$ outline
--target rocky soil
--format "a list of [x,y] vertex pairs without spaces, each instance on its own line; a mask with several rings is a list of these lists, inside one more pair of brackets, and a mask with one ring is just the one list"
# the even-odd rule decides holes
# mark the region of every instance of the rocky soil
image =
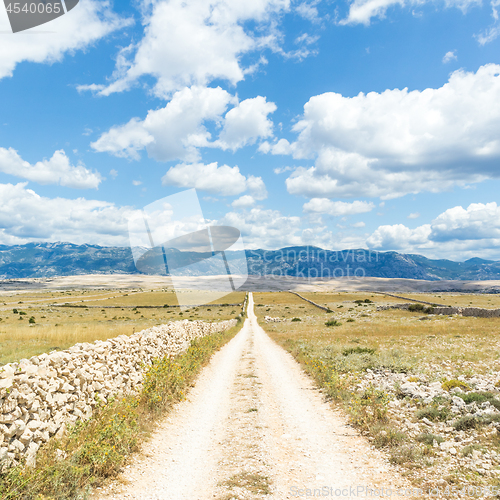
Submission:
[[446,479],[461,484],[496,484],[495,479],[500,477],[500,452],[499,448],[500,412],[500,371],[468,377],[463,375],[455,379],[450,379],[451,371],[440,370],[435,366],[427,366],[426,373],[419,376],[387,371],[373,371],[368,369],[356,386],[357,390],[362,391],[371,386],[386,392],[390,398],[388,414],[394,427],[406,434],[408,443],[420,450],[423,454],[424,467],[413,471],[413,475],[422,481],[442,484],[447,483]]

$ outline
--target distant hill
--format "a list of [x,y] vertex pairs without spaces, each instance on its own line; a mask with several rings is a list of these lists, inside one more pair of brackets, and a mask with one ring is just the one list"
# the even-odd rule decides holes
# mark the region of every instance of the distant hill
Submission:
[[274,274],[285,273],[290,276],[321,277],[366,276],[371,277],[434,280],[479,280],[500,279],[500,262],[489,261],[476,258],[463,262],[456,262],[448,260],[432,260],[420,255],[402,254],[395,252],[379,252],[360,249],[337,251],[324,250],[314,247],[291,247],[275,251],[253,250],[247,252],[248,265],[250,274]]
[[[433,280],[479,280],[500,279],[500,262],[473,258],[461,263],[448,260],[432,260],[420,255],[370,251],[361,249],[337,251],[324,250],[316,247],[301,246],[284,248],[279,250],[251,250],[236,252],[226,252],[228,261],[239,271],[243,271],[247,262],[249,274],[256,275],[273,275],[307,277],[327,277],[360,276]],[[127,247],[103,247],[95,245],[77,245],[69,243],[31,243],[24,245],[10,246],[0,245],[0,279],[7,279],[88,274],[138,273],[134,263],[131,250]],[[221,273],[225,272],[222,261],[218,264],[196,258],[197,254],[167,250],[167,257],[181,271],[183,265],[198,261],[185,275],[201,275]]]
[[108,273],[137,273],[130,248],[110,247],[102,247],[95,245],[77,245],[69,243],[30,243],[25,245],[11,246],[0,245],[0,275],[2,279],[12,278],[45,277],[68,275]]

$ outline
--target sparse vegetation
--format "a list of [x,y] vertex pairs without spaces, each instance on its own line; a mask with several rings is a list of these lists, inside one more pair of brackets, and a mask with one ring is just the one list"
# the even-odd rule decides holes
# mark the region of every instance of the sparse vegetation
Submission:
[[448,420],[450,416],[450,412],[448,408],[444,406],[439,406],[435,404],[421,409],[416,412],[416,416],[418,419],[422,419],[426,418],[431,421],[444,421]]
[[417,442],[418,441],[425,444],[432,447],[435,442],[438,444],[442,442],[444,442],[444,438],[438,435],[437,435],[430,433],[422,433],[424,434],[420,434],[417,438]]
[[461,393],[457,395],[463,399],[466,404],[469,404],[474,402],[480,404],[486,402],[488,402],[498,410],[500,410],[500,401],[496,398],[494,393],[485,391],[480,392],[475,392]]
[[334,319],[330,319],[325,322],[325,326],[329,327],[336,326],[340,326],[343,324],[338,321],[339,320]]
[[458,389],[470,391],[472,389],[464,382],[459,380],[453,379],[445,381],[442,384],[442,388],[448,392],[455,388],[460,388]]
[[362,347],[359,346],[355,347],[347,347],[342,349],[342,355],[347,356],[351,355],[352,354],[373,354],[375,353],[375,349],[367,347]]
[[[225,482],[223,486],[227,487],[230,491],[236,488],[244,490],[254,495],[267,495],[271,494],[270,483],[270,479],[266,476],[256,473],[244,471],[235,475],[234,475]],[[231,494],[228,498],[235,498]]]
[[457,420],[454,422],[453,427],[458,431],[463,431],[471,429],[478,427],[481,423],[481,421],[477,418],[473,416],[469,416],[468,415],[461,417]]
[[409,305],[408,310],[411,312],[421,312],[429,314],[432,314],[434,311],[434,307],[430,306],[424,306],[423,304],[417,303],[418,304],[413,304]]

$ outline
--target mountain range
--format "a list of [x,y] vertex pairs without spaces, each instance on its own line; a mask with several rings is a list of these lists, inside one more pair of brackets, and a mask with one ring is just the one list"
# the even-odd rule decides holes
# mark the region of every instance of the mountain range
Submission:
[[[226,251],[225,256],[233,273],[244,273],[246,263],[250,275],[273,275],[307,277],[329,277],[358,276],[433,280],[483,280],[500,279],[500,262],[474,258],[461,263],[443,259],[434,260],[415,254],[403,254],[395,252],[379,252],[360,249],[337,251],[325,250],[310,246],[284,248],[279,250],[250,250],[234,252]],[[0,245],[0,279],[8,279],[46,277],[87,274],[137,274],[131,249],[127,247],[103,247],[95,245],[59,243],[32,243],[12,246]],[[168,263],[175,263],[175,272],[180,275],[208,275],[225,273],[224,259],[200,259],[200,255],[193,252],[182,252],[172,249],[165,249]],[[153,259],[149,270],[153,274],[165,274],[165,268],[158,270]],[[148,265],[144,266],[140,268],[148,270]]]

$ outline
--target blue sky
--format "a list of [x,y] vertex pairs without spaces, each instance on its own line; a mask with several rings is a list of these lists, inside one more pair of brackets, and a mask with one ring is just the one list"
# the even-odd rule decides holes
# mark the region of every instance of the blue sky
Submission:
[[53,22],[23,33],[10,34],[6,12],[0,7],[0,244],[20,244],[32,241],[64,241],[110,245],[128,245],[127,218],[139,209],[163,197],[195,186],[206,218],[217,223],[238,226],[248,248],[275,248],[306,243],[331,249],[366,248],[424,254],[430,257],[463,260],[475,256],[500,260],[500,23],[497,12],[500,2],[457,0],[440,1],[382,0],[327,1],[256,0],[250,3],[238,0],[140,0],[116,2],[81,0],[76,8]]

